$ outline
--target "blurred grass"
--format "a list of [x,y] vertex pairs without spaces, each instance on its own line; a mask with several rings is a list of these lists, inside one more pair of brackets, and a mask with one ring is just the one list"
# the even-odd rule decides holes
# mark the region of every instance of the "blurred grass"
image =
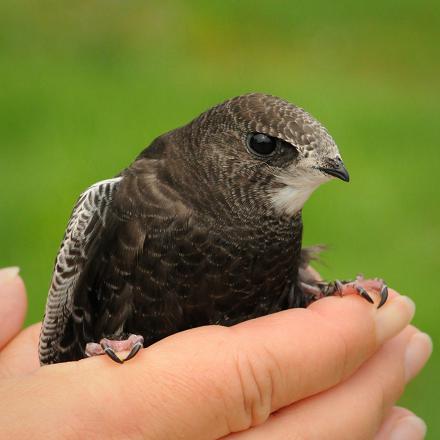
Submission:
[[[353,180],[348,186],[336,182],[322,187],[314,194],[304,210],[306,243],[328,243],[330,247],[321,270],[327,278],[350,278],[357,272],[384,277],[390,285],[415,299],[419,308],[414,322],[439,341],[440,333],[436,278],[440,264],[439,130],[440,106],[440,14],[438,1],[409,1],[329,2],[318,0],[297,2],[281,1],[166,1],[156,2],[105,0],[67,2],[63,1],[2,0],[0,8],[0,266],[20,264],[29,292],[28,324],[41,319],[53,262],[70,211],[78,194],[90,184],[118,173],[158,134],[185,123],[210,106],[229,97],[249,91],[262,91],[278,95],[306,108],[326,125],[337,141]],[[440,438],[438,407],[440,357],[434,355],[424,373],[409,386],[402,402],[428,421],[430,438]]]

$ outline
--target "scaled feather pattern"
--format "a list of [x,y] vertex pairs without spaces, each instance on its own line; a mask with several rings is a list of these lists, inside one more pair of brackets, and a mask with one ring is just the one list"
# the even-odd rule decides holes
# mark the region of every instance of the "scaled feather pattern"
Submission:
[[310,253],[301,249],[302,227],[301,210],[308,197],[318,186],[334,177],[349,180],[337,147],[325,128],[304,110],[279,98],[259,93],[253,93],[231,99],[205,112],[185,126],[161,135],[116,177],[93,185],[82,194],[75,206],[56,260],[40,337],[39,352],[41,365],[84,358],[86,344],[105,338],[122,339],[130,334],[143,335],[145,347],[169,335],[186,329],[209,324],[229,325],[292,307],[305,307],[311,300],[301,287],[301,277]]

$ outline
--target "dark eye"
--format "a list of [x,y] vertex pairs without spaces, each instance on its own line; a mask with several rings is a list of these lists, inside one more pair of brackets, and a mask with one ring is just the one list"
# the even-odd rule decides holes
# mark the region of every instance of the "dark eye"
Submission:
[[253,133],[248,136],[248,144],[250,151],[260,156],[268,156],[272,154],[275,150],[277,146],[277,139],[273,137],[266,135],[262,133]]
[[277,144],[279,151],[281,155],[285,155],[287,154],[290,159],[296,159],[299,153],[297,148],[294,145],[287,142],[281,139],[277,139]]

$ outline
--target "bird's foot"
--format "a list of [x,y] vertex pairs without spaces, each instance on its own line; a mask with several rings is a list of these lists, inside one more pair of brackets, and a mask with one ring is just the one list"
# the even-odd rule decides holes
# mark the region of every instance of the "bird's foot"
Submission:
[[311,301],[307,301],[307,305],[325,296],[324,289],[323,290],[324,284],[319,283],[315,285],[304,282],[300,282],[300,287],[304,295],[305,293],[310,300]]
[[342,281],[336,280],[332,283],[328,284],[324,296],[338,295],[343,296],[354,293],[359,295],[367,301],[374,305],[374,300],[368,292],[375,291],[379,296],[379,301],[377,307],[378,308],[382,307],[388,299],[388,287],[382,279],[376,278],[367,280],[361,275],[357,275],[354,281]]
[[382,279],[377,278],[365,280],[362,275],[358,275],[355,280],[349,281],[342,281],[336,280],[330,283],[318,282],[314,284],[309,284],[302,282],[300,284],[302,291],[310,297],[311,299],[310,303],[321,298],[334,295],[343,296],[350,294],[357,294],[372,304],[374,304],[374,300],[368,292],[369,291],[377,292],[380,298],[377,307],[378,308],[382,307],[388,299],[388,288]]
[[131,334],[126,339],[118,340],[109,339],[105,338],[101,339],[99,343],[87,343],[85,352],[88,357],[99,355],[106,354],[114,361],[121,364],[133,358],[143,346],[144,339],[143,336]]

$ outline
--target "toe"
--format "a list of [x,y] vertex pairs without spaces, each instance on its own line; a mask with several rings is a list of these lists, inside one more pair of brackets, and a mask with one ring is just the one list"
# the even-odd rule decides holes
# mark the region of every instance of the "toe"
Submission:
[[384,284],[381,289],[380,294],[380,301],[377,307],[378,308],[382,307],[384,305],[388,298],[388,289],[387,285]]
[[104,354],[104,351],[101,345],[97,343],[92,343],[87,343],[85,351],[86,356],[90,357]]
[[110,358],[111,359],[117,363],[121,364],[125,361],[120,357],[119,357],[117,353],[110,347],[108,346],[104,346],[103,349],[105,354],[107,354]]
[[355,285],[355,288],[362,298],[363,298],[372,304],[374,304],[374,302],[370,295],[368,293],[363,287],[359,285]]
[[133,347],[130,352],[124,360],[125,361],[127,361],[133,358],[139,351],[143,346],[144,345],[140,343],[136,343]]

